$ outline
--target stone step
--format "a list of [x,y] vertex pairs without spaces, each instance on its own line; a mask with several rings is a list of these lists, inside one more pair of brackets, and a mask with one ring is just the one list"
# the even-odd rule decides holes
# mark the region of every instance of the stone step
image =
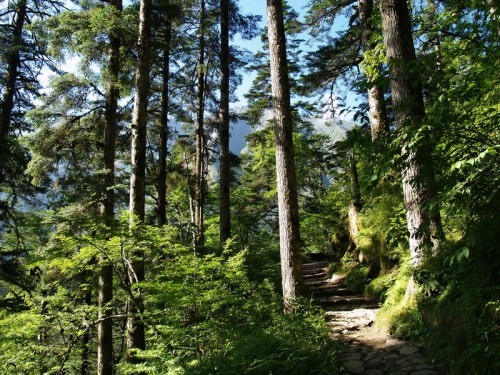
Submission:
[[310,280],[304,280],[304,284],[308,287],[318,287],[328,285],[330,284],[330,281],[327,279],[320,280],[314,279]]
[[339,287],[333,288],[319,287],[317,288],[312,288],[308,291],[314,296],[354,296],[357,294],[355,294],[349,289],[345,287]]
[[[329,312],[346,312],[351,311],[354,309],[360,308],[372,310],[377,310],[380,306],[375,303],[371,304],[365,303],[363,304],[355,305],[322,305],[324,309],[328,311]],[[328,319],[332,319],[334,318],[330,318]]]
[[[350,290],[348,287],[341,283],[332,283],[328,281],[316,286],[312,286],[308,289],[317,291],[316,290],[320,291],[325,290],[325,291],[330,290],[334,294],[335,291],[345,289]],[[359,295],[359,293],[354,293],[353,291],[353,294]]]
[[302,272],[305,273],[310,273],[316,271],[324,271],[328,272],[329,270],[328,266],[321,265],[317,267],[310,267],[302,268]]
[[344,305],[349,307],[362,305],[367,304],[373,304],[374,301],[363,296],[359,295],[349,296],[336,296],[325,298],[318,299],[318,302],[323,305],[335,306]]
[[306,263],[302,264],[302,269],[304,270],[318,268],[323,268],[328,267],[328,263],[327,261],[324,261],[320,262]]
[[328,273],[323,271],[324,272],[319,272],[307,274],[303,274],[303,278],[304,280],[315,279],[321,279],[328,278]]

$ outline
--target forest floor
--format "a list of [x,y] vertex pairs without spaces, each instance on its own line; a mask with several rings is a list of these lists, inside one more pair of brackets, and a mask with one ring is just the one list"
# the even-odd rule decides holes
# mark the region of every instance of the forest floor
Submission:
[[326,311],[326,316],[331,327],[331,337],[342,345],[340,354],[342,365],[348,374],[383,375],[437,375],[446,373],[431,361],[426,355],[422,347],[417,344],[396,339],[376,328],[374,322],[378,309],[378,305],[376,301],[359,294],[353,292],[345,285],[343,276],[334,274],[330,276],[327,262],[321,262],[303,264],[303,274],[306,285],[313,297]]

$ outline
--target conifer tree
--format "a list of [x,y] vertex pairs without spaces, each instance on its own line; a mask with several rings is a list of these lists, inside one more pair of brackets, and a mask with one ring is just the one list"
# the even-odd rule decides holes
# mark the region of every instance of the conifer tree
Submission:
[[196,115],[195,138],[195,164],[194,177],[193,218],[193,244],[196,252],[201,253],[204,245],[204,212],[205,190],[205,143],[204,118],[205,114],[205,79],[207,66],[205,61],[206,35],[206,7],[205,0],[200,0],[200,10],[198,36],[198,50],[197,73],[197,98]]
[[267,0],[268,32],[271,80],[275,127],[276,155],[276,172],[277,176],[281,265],[283,295],[285,303],[285,311],[291,311],[293,299],[299,296],[302,292],[302,285],[300,249],[300,235],[294,153],[293,144],[293,123],[290,100],[290,92],[287,63],[285,31],[283,17],[283,5],[281,0]]
[[222,245],[231,237],[231,222],[230,199],[230,165],[229,142],[229,127],[230,123],[229,112],[230,86],[229,88],[230,76],[229,25],[229,0],[220,0],[220,41],[221,45],[220,49],[221,84],[220,85],[220,124],[219,128],[220,150],[220,161],[219,183],[220,187],[219,198],[220,222],[220,241]]
[[[132,122],[131,168],[130,191],[130,198],[131,230],[143,224],[145,216],[145,183],[146,161],[146,134],[148,114],[149,76],[151,53],[151,34],[152,0],[141,0],[139,14],[139,28],[137,45],[138,51],[137,67],[135,79],[135,92]],[[143,320],[144,302],[140,283],[144,281],[145,272],[144,255],[144,249],[135,248],[129,255],[128,266],[128,284],[130,288],[130,294],[127,307],[127,360],[131,363],[140,363],[137,350],[145,350],[145,328]]]
[[[103,156],[104,172],[102,188],[103,189],[100,213],[103,217],[106,224],[110,229],[113,227],[115,202],[114,186],[115,182],[116,139],[118,131],[118,101],[120,93],[119,83],[120,63],[120,49],[121,43],[119,35],[115,31],[110,33],[109,38],[108,77],[106,85],[104,139]],[[98,343],[97,372],[101,375],[113,374],[113,322],[111,317],[112,311],[110,304],[113,298],[113,266],[106,257],[101,255],[99,261],[101,267],[99,271],[98,290],[99,317],[98,332]],[[122,9],[122,0],[113,0],[109,3],[116,11],[119,18]]]

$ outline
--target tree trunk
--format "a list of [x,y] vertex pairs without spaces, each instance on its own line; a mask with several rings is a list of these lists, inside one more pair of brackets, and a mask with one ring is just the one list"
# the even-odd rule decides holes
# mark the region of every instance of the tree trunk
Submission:
[[299,220],[293,138],[293,124],[290,100],[290,89],[287,65],[286,44],[283,16],[283,6],[281,0],[267,0],[268,32],[272,91],[275,120],[276,160],[276,167],[278,194],[279,223],[281,264],[283,296],[285,303],[285,311],[290,312],[293,299],[301,294],[302,284],[301,269]]
[[[108,227],[112,229],[114,216],[114,208],[115,158],[117,126],[117,113],[119,94],[118,82],[120,69],[120,38],[115,35],[110,35],[109,59],[108,64],[109,76],[107,84],[105,112],[104,146],[103,150],[105,171],[103,187],[103,199],[101,204],[100,213]],[[100,268],[98,278],[98,305],[99,311],[97,361],[97,374],[102,375],[111,375],[113,371],[113,327],[111,302],[113,297],[113,269],[107,258],[100,255],[99,260]],[[122,0],[115,0],[111,3],[118,11],[122,11]]]
[[[422,90],[419,79],[412,66],[416,60],[412,37],[409,11],[405,0],[381,0],[381,10],[387,59],[389,64],[393,105],[396,116],[396,121],[398,128],[411,134],[419,129],[425,114]],[[402,149],[403,162],[402,173],[402,181],[407,217],[407,224],[410,235],[410,249],[411,263],[415,268],[421,265],[426,249],[430,248],[433,253],[437,252],[442,231],[438,209],[431,210],[428,205],[435,196],[435,182],[429,138],[428,134],[423,132],[424,139],[417,145],[404,145]]]
[[195,134],[196,141],[195,172],[194,210],[193,236],[194,248],[197,253],[202,253],[204,245],[204,217],[203,213],[204,199],[204,129],[205,79],[205,25],[206,19],[205,1],[201,0],[200,5],[199,50],[197,88],[197,114]]
[[220,0],[221,22],[221,51],[220,55],[221,73],[220,102],[220,126],[219,130],[220,148],[220,171],[219,175],[220,181],[220,194],[219,198],[220,220],[220,241],[223,246],[231,236],[230,189],[230,177],[229,130],[230,123],[229,114],[229,82],[230,66],[229,35],[229,0]]
[[[384,99],[384,93],[382,87],[378,84],[372,81],[376,78],[372,75],[370,75],[368,71],[364,71],[368,86],[367,92],[368,96],[369,112],[372,140],[374,140],[381,134],[389,130],[386,107]],[[373,0],[358,0],[358,6],[360,18],[361,34],[363,53],[365,53],[375,48],[375,45],[370,40],[374,31],[372,26],[373,6]]]
[[158,206],[157,211],[158,221],[158,225],[162,226],[166,224],[166,169],[167,153],[168,131],[169,94],[170,64],[171,20],[169,15],[166,24],[165,40],[166,44],[163,52],[162,83],[161,114],[159,148],[159,169],[157,185],[158,197]]
[[[132,124],[131,178],[130,185],[130,211],[133,216],[131,220],[131,229],[135,223],[143,223],[145,215],[145,182],[147,114],[149,83],[150,48],[151,42],[151,22],[152,0],[140,0],[140,12],[138,46],[138,67],[136,73],[134,106]],[[145,350],[145,334],[142,316],[144,309],[142,292],[138,284],[144,281],[144,253],[143,249],[135,248],[130,255],[130,263],[128,273],[128,282],[130,286],[131,297],[128,301],[127,332],[127,359],[131,364],[140,362],[136,350]]]
[[7,70],[5,87],[1,105],[0,120],[0,144],[2,148],[10,131],[12,116],[12,112],[14,105],[14,99],[16,88],[16,84],[18,76],[18,71],[20,63],[20,50],[23,43],[22,35],[27,11],[27,0],[19,0],[16,9],[16,18],[13,27],[13,43],[10,47],[10,51],[7,55]]

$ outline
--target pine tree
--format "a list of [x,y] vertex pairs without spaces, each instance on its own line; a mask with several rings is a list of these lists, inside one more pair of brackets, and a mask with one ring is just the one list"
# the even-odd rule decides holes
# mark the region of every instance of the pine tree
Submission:
[[230,89],[229,85],[230,79],[230,61],[229,38],[229,0],[220,0],[220,20],[221,28],[220,37],[221,41],[220,60],[221,73],[220,96],[220,124],[219,128],[220,148],[220,161],[219,183],[220,187],[219,198],[220,222],[220,241],[223,246],[231,236],[231,221],[230,198],[230,171],[229,130],[230,121],[229,114],[229,109]]
[[[118,131],[118,101],[120,94],[119,82],[120,64],[120,51],[121,41],[116,32],[110,34],[109,39],[108,76],[106,88],[104,138],[103,156],[104,172],[102,187],[103,191],[100,212],[107,226],[113,228],[115,202],[114,186],[115,180],[116,139]],[[98,304],[99,308],[97,371],[100,375],[113,374],[113,322],[111,317],[112,311],[110,304],[113,298],[113,266],[106,257],[101,255],[99,261],[101,268],[99,272]],[[114,0],[109,3],[114,7],[119,17],[122,8],[122,0]]]
[[[143,224],[145,216],[145,183],[146,161],[146,134],[148,113],[149,77],[151,53],[151,34],[152,0],[141,0],[139,15],[139,29],[137,46],[138,50],[138,64],[135,79],[135,92],[132,125],[131,165],[130,198],[131,230]],[[145,278],[144,249],[135,248],[129,255],[128,268],[128,283],[131,295],[128,300],[127,311],[127,360],[132,363],[141,362],[137,350],[145,350],[145,329],[143,320],[144,302],[140,284]]]
[[285,301],[285,311],[291,311],[293,299],[299,296],[302,290],[300,247],[300,235],[294,153],[293,144],[293,122],[290,101],[290,93],[287,63],[285,31],[283,17],[283,6],[281,0],[267,0],[267,7],[270,66],[275,124],[276,158],[276,168],[278,191],[278,202],[280,229],[280,248],[283,296]]

